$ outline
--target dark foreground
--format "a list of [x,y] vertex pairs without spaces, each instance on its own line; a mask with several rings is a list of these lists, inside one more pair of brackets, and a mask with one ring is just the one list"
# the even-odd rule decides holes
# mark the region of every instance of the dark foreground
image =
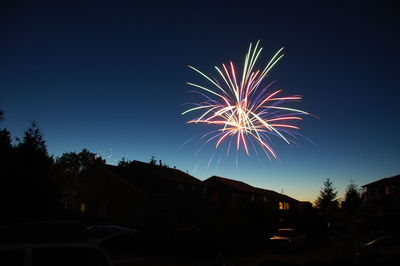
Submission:
[[238,266],[297,265],[389,265],[398,265],[396,262],[377,260],[376,261],[363,259],[356,256],[356,248],[349,239],[339,236],[331,236],[312,243],[308,243],[304,246],[295,250],[276,250],[266,246],[236,248],[232,248],[218,252],[209,252],[208,247],[204,247],[205,252],[201,252],[201,248],[194,250],[187,250],[183,249],[179,250],[172,248],[165,252],[159,252],[143,254],[142,255],[126,252],[114,253],[113,264],[122,266],[151,265],[176,265],[215,266],[229,265]]
[[[161,238],[157,234],[152,237],[140,234],[138,231],[116,226],[87,227],[83,224],[71,221],[63,222],[46,222],[16,225],[0,227],[0,265],[13,266],[41,265],[84,266],[92,265],[103,266],[151,266],[155,265],[232,266],[302,265],[306,266],[319,265],[400,265],[400,242],[398,237],[382,238],[380,242],[367,252],[359,242],[350,236],[336,233],[314,235],[296,245],[275,245],[269,240],[259,242],[239,240],[232,235],[229,240],[210,238],[206,241],[192,238],[177,238],[173,236]],[[278,242],[287,244],[293,242]],[[38,257],[36,254],[40,254],[40,261]]]

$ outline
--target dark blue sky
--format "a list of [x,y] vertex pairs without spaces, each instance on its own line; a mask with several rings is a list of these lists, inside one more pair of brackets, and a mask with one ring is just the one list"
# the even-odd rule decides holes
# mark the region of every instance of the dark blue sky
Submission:
[[[31,120],[37,121],[45,136],[49,152],[57,156],[66,151],[79,151],[84,147],[107,158],[108,162],[114,164],[123,158],[148,161],[152,154],[168,164],[190,172],[201,180],[215,174],[241,180],[250,184],[280,191],[303,200],[314,200],[325,178],[331,178],[341,194],[351,178],[359,185],[400,173],[399,106],[399,10],[394,1],[329,1],[252,1],[217,3],[204,1],[192,2],[150,1],[140,4],[129,1],[9,1],[0,12],[0,109],[5,112],[4,126],[16,137],[22,135]],[[208,162],[214,151],[212,145],[206,147],[200,155],[195,157],[198,137],[206,132],[207,128],[184,123],[194,116],[180,116],[185,107],[181,105],[196,99],[186,81],[207,83],[186,66],[193,65],[207,73],[215,74],[213,66],[232,60],[241,66],[249,43],[258,40],[264,48],[259,61],[265,63],[283,45],[285,57],[271,71],[270,80],[276,80],[274,89],[282,89],[289,94],[301,94],[305,98],[297,106],[320,117],[320,120],[310,117],[300,123],[302,133],[314,141],[316,146],[304,140],[297,146],[288,146],[278,139],[272,141],[281,161],[270,161],[264,156],[246,156],[242,153],[223,156],[219,164],[216,154],[209,167]],[[194,140],[182,146],[190,137]]]

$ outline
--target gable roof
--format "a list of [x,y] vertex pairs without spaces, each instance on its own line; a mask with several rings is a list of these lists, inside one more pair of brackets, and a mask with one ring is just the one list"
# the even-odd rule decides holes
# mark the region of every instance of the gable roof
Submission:
[[100,166],[120,178],[121,178],[130,184],[149,194],[165,194],[165,183],[178,183],[194,185],[204,185],[201,181],[192,176],[174,168],[169,168],[164,166],[154,165],[138,161],[133,161],[127,166],[117,166],[105,164]]
[[241,181],[234,180],[222,177],[217,176],[213,176],[203,181],[210,184],[214,182],[222,183],[223,184],[235,190],[246,193],[256,194],[266,196],[273,196],[281,198],[285,198],[285,199],[298,202],[298,200],[292,198],[286,195],[271,190],[263,189],[265,188],[254,187],[248,184]]
[[182,171],[175,168],[170,168],[165,166],[155,165],[138,161],[134,160],[136,161],[132,161],[132,164],[138,166],[138,167],[142,167],[158,176],[160,178],[169,181],[185,183],[190,184],[194,184],[198,185],[203,183],[198,179]]
[[235,190],[248,193],[256,193],[256,191],[254,187],[241,181],[234,180],[222,177],[216,176],[212,176],[204,181],[204,182],[209,184],[213,182],[216,182],[221,183]]
[[362,187],[377,186],[388,185],[386,184],[400,183],[400,175],[397,175],[392,177],[386,178],[384,178],[370,183],[362,186]]

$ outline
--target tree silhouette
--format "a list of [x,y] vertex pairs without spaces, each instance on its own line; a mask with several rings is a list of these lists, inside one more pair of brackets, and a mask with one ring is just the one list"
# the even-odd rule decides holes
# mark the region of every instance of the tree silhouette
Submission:
[[96,154],[91,152],[85,148],[80,153],[72,152],[64,152],[61,156],[56,158],[56,164],[60,171],[64,174],[70,176],[75,176],[88,168],[94,164],[105,164],[106,160]]
[[328,177],[324,183],[324,187],[320,190],[320,194],[315,202],[316,207],[321,210],[331,209],[334,208],[338,208],[339,203],[337,197],[337,192],[335,188],[333,187],[333,183]]
[[[11,136],[9,131],[5,128],[3,129],[0,127],[0,159],[4,166],[5,168],[7,165],[5,162],[5,160],[9,160],[12,158],[10,158],[13,148]],[[4,118],[3,115],[4,115],[3,111],[0,110],[0,126]]]
[[59,184],[63,192],[66,193],[70,192],[71,190],[75,190],[77,176],[83,171],[87,169],[94,164],[105,164],[106,160],[96,154],[91,152],[85,148],[80,153],[72,152],[64,152],[61,156],[56,158],[55,165]]
[[41,163],[48,164],[51,160],[48,154],[44,139],[38,127],[36,122],[32,122],[30,127],[24,132],[24,136],[22,141],[17,145],[17,150],[22,157],[21,159],[25,160],[25,163],[32,164]]
[[13,181],[11,190],[13,191],[14,202],[16,211],[16,220],[27,220],[46,219],[52,217],[57,208],[57,195],[53,178],[53,159],[48,154],[44,139],[36,123],[32,122],[30,127],[24,133],[24,137],[19,142],[15,148],[16,160],[17,167],[12,176]]
[[1,216],[0,223],[5,222],[14,221],[15,214],[14,208],[15,204],[12,203],[19,198],[17,198],[14,193],[19,191],[17,189],[18,185],[18,181],[16,177],[18,168],[16,164],[14,148],[11,137],[10,132],[5,128],[1,128],[1,124],[3,121],[3,117],[4,113],[0,110],[0,163],[1,167],[0,169],[1,173],[0,182],[0,204]]
[[11,151],[13,147],[12,144],[10,132],[6,129],[1,129],[0,132],[0,150],[2,155],[5,154],[6,154]]
[[152,155],[149,162],[150,165],[156,165],[157,161],[154,155]]
[[85,170],[94,164],[105,164],[106,162],[107,161],[100,156],[96,154],[91,152],[87,149],[85,148],[78,154],[80,165],[79,173]]
[[361,204],[361,195],[359,187],[351,180],[350,184],[347,185],[345,193],[345,198],[342,204],[342,209],[352,214],[354,214],[360,206]]
[[4,116],[3,118],[4,113],[0,109],[0,161],[2,164],[3,171],[6,171],[11,166],[10,164],[13,160],[13,155],[14,157],[13,151],[14,147],[12,144],[12,140],[10,132],[5,128],[1,129],[1,123],[3,122]]
[[131,165],[132,163],[133,162],[129,160],[125,160],[124,156],[118,163],[118,166],[123,167],[127,167]]
[[56,164],[58,171],[60,171],[65,175],[71,176],[75,176],[79,174],[81,167],[81,162],[80,162],[78,154],[74,152],[66,152],[61,155],[61,156],[56,158]]

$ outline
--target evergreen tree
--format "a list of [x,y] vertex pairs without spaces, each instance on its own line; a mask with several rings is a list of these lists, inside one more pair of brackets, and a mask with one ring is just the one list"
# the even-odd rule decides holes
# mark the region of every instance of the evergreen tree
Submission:
[[333,183],[328,177],[324,183],[324,187],[320,190],[320,194],[315,202],[316,207],[321,210],[332,209],[338,208],[339,203],[337,197],[337,192],[335,188],[333,187]]
[[[13,148],[11,136],[9,131],[5,128],[3,129],[0,127],[0,160],[3,166],[6,167],[9,164],[5,163],[10,160],[12,156],[11,156]],[[4,115],[3,111],[0,111],[0,126],[3,120],[3,115]]]
[[[0,218],[1,216],[0,223],[7,223],[15,221],[14,217],[15,217],[14,203],[18,198],[15,193],[17,193],[18,181],[16,177],[17,170],[18,168],[16,164],[15,155],[15,149],[12,143],[12,139],[9,131],[5,128],[0,128],[0,163],[1,167],[0,188],[0,209],[1,211]],[[3,121],[3,113],[4,112],[0,111],[0,126]]]
[[361,204],[361,195],[359,187],[351,180],[350,184],[346,187],[345,196],[345,198],[342,204],[342,209],[350,213],[354,214],[360,206]]
[[0,151],[3,156],[3,154],[5,155],[11,152],[13,148],[12,143],[10,132],[6,129],[5,128],[0,130]]
[[19,202],[20,206],[16,206],[17,214],[19,220],[46,219],[54,216],[58,205],[57,198],[53,176],[53,159],[48,154],[44,139],[36,123],[34,121],[29,128],[24,133],[24,137],[15,148],[16,156],[17,170],[13,177],[17,182],[14,193],[19,198],[15,202]]
[[17,145],[17,151],[21,159],[24,163],[29,165],[33,167],[36,166],[41,167],[44,165],[48,166],[51,162],[53,160],[49,157],[45,143],[45,141],[38,127],[36,122],[32,122],[30,127],[24,132],[24,136],[22,141]]

